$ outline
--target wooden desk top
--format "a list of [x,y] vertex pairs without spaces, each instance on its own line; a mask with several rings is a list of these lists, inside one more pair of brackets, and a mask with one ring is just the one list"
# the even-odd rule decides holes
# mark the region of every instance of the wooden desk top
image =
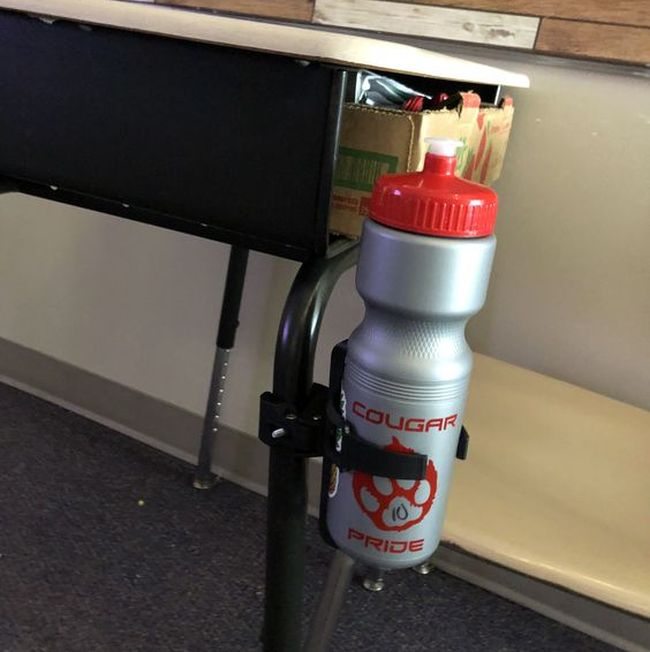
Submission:
[[124,2],[120,0],[0,0],[0,8],[9,9],[50,18],[57,18],[207,43],[270,53],[355,68],[364,68],[422,76],[516,87],[529,87],[529,80],[527,76],[484,65],[474,62],[392,42],[331,32],[313,28],[249,20],[161,6],[147,3]]

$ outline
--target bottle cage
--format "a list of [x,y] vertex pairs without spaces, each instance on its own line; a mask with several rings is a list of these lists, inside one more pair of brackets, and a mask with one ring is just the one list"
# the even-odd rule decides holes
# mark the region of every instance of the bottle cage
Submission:
[[336,465],[341,471],[358,471],[372,475],[409,480],[420,480],[425,478],[428,459],[425,454],[390,451],[362,439],[357,433],[354,425],[344,419],[339,410],[341,391],[341,384],[347,351],[347,340],[336,345],[332,353],[330,372],[330,389],[327,407],[327,419],[329,427],[324,448],[324,458],[329,462]]
[[[279,446],[292,450],[296,456],[307,457],[323,456],[323,470],[321,490],[319,523],[322,536],[327,543],[336,547],[327,529],[326,522],[329,483],[333,467],[337,467],[339,472],[354,471],[376,476],[407,480],[420,480],[425,478],[428,456],[417,453],[407,453],[387,450],[360,437],[353,424],[343,418],[340,412],[341,386],[347,351],[347,340],[336,345],[332,351],[329,384],[329,388],[315,383],[303,409],[297,414],[283,401],[270,392],[262,394],[260,402],[260,420],[259,439],[269,446]],[[469,436],[463,425],[461,429],[456,455],[460,459],[467,459]]]

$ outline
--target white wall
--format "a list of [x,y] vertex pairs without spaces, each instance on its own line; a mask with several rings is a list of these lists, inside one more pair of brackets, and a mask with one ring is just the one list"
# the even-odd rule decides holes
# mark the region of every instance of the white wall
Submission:
[[543,66],[520,66],[531,76],[531,90],[512,92],[516,104],[515,126],[501,180],[496,184],[501,203],[497,234],[499,241],[489,301],[470,329],[471,339],[477,349],[501,359],[545,373],[649,409],[650,405],[650,80],[574,69]]
[[[499,245],[488,305],[470,328],[471,340],[478,351],[650,408],[650,89],[647,80],[601,72],[586,72],[539,63],[495,62],[530,74],[533,89],[514,93],[518,109],[509,153],[499,188],[502,205],[498,227]],[[226,246],[98,214],[17,195],[0,196],[0,336],[199,413],[204,407],[228,251]],[[253,253],[245,294],[238,345],[233,355],[224,422],[253,434],[257,427],[257,395],[270,387],[273,346],[282,300],[297,268],[296,264]],[[353,290],[353,274],[346,274],[336,289],[325,321],[317,366],[317,379],[325,381],[329,348],[358,322],[363,312]]]
[[[199,413],[205,406],[228,252],[225,245],[21,195],[10,195],[0,198],[0,336]],[[224,422],[247,432],[256,432],[258,396],[270,387],[274,342],[284,298],[299,265],[257,253],[251,255],[237,344],[230,367],[228,398],[224,405]],[[337,288],[325,321],[318,375],[323,382],[327,377],[327,351],[361,319],[362,308],[353,290],[353,274],[349,272]]]

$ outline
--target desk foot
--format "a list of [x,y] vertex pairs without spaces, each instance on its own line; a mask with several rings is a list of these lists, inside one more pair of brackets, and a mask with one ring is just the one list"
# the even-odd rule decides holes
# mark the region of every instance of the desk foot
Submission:
[[373,568],[368,568],[365,576],[362,581],[362,585],[365,590],[372,592],[382,592],[385,586],[384,581],[384,576],[381,570]]
[[427,575],[435,570],[435,565],[432,559],[426,561],[413,567],[412,570],[417,573],[421,575]]
[[199,478],[197,475],[193,480],[192,485],[195,489],[202,490],[209,490],[221,482],[221,478],[218,476],[213,474],[207,478]]

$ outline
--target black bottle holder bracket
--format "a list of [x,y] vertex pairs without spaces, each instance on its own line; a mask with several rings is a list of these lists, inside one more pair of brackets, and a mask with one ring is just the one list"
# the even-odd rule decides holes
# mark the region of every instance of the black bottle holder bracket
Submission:
[[427,455],[390,451],[366,441],[357,434],[354,426],[343,418],[338,407],[340,399],[342,378],[347,348],[347,341],[343,341],[332,350],[329,388],[314,382],[303,410],[298,414],[292,413],[288,404],[269,391],[261,395],[259,439],[268,446],[281,448],[301,457],[323,457],[323,468],[320,503],[319,523],[322,536],[329,545],[336,547],[327,529],[326,520],[329,482],[332,469],[336,466],[340,472],[357,471],[371,475],[408,480],[421,480],[426,477]]

